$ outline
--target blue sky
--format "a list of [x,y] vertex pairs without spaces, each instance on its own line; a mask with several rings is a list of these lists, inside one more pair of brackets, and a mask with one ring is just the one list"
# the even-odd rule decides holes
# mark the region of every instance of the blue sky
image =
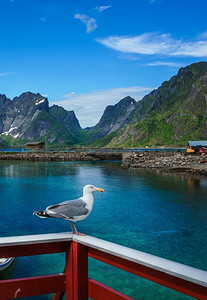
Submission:
[[110,104],[114,104],[129,94],[137,101],[152,90],[177,73],[178,69],[195,62],[207,60],[207,20],[206,16],[207,6],[207,0],[81,0],[0,0],[0,18],[1,22],[0,37],[0,93],[12,99],[24,92],[29,91],[47,96],[50,104],[58,104],[69,110],[74,110],[82,127],[95,125],[99,120],[106,106]]

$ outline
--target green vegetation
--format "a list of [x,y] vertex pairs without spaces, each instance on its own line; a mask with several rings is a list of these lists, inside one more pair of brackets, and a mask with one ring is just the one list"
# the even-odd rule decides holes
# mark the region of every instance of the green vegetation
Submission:
[[119,146],[129,147],[162,146],[186,146],[188,140],[207,140],[207,88],[206,83],[207,67],[207,63],[197,63],[180,70],[177,76],[172,77],[169,81],[163,83],[161,87],[144,97],[144,99],[137,103],[137,107],[130,119],[130,124],[121,131],[117,132],[115,137],[112,140],[109,145],[114,147]]
[[4,140],[5,143],[0,143],[1,147],[1,149],[10,148],[24,148],[27,141],[25,140],[23,140],[19,138],[14,139],[12,136],[8,135],[1,135],[1,139]]

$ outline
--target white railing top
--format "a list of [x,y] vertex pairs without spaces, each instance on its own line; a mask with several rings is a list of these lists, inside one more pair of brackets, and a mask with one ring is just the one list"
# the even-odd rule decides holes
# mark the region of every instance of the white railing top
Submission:
[[161,271],[167,274],[172,275],[203,286],[207,286],[207,272],[196,268],[192,267],[163,258],[146,253],[113,243],[103,240],[89,236],[74,236],[73,240],[82,244],[113,255],[151,268],[156,270]]
[[30,244],[36,244],[48,242],[55,242],[68,241],[72,241],[72,236],[73,236],[71,232],[65,232],[61,233],[53,233],[47,234],[29,235],[19,236],[5,237],[1,237],[0,240],[0,247],[7,246],[14,246]]
[[207,286],[207,272],[163,258],[146,253],[123,246],[100,239],[90,236],[81,236],[73,235],[69,232],[62,233],[55,233],[49,234],[31,235],[8,237],[4,237],[0,238],[0,248],[4,246],[16,246],[26,244],[33,244],[49,242],[63,242],[75,241],[84,245],[121,258],[140,264],[165,273],[180,278],[184,279],[190,282],[198,284],[202,286]]

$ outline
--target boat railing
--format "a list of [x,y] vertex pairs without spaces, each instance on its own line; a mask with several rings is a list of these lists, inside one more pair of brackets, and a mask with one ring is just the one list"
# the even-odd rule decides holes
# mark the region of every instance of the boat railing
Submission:
[[0,238],[0,257],[13,257],[57,253],[64,252],[66,257],[65,268],[61,274],[12,279],[0,280],[0,299],[7,299],[27,297],[54,293],[53,300],[62,299],[65,292],[67,300],[69,299],[84,300],[89,298],[94,299],[110,299],[114,300],[131,298],[93,279],[88,278],[88,257],[95,259],[149,280],[197,299],[207,299],[207,272],[149,254],[89,236],[77,236],[70,233],[57,233],[53,234],[48,234],[8,237],[4,237]]

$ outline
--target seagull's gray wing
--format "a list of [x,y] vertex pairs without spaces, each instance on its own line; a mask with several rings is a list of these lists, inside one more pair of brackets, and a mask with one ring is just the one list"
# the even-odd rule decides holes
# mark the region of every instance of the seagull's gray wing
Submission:
[[55,218],[72,219],[75,217],[78,217],[86,215],[89,211],[86,207],[86,203],[83,200],[79,199],[75,199],[77,200],[72,200],[66,201],[56,205],[52,205],[48,207],[47,207],[46,211],[48,215]]

